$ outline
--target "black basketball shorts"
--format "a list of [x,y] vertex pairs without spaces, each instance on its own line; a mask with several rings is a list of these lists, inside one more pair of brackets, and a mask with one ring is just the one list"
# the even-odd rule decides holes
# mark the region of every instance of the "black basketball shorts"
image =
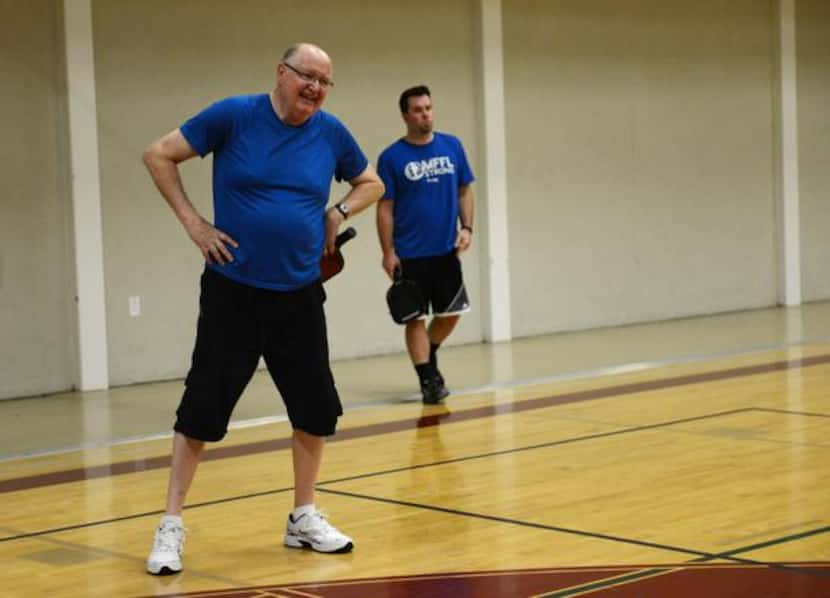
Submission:
[[401,267],[403,278],[414,281],[419,287],[427,305],[426,314],[431,310],[432,314],[437,317],[455,316],[470,311],[470,304],[464,284],[460,260],[454,251],[444,255],[431,257],[406,259],[401,259]]
[[191,367],[185,382],[186,388],[177,411],[175,430],[189,437],[206,441],[217,441],[224,437],[234,407],[257,367],[260,356],[264,357],[269,372],[284,402],[292,427],[317,436],[333,435],[342,408],[330,368],[325,316],[323,308],[324,292],[320,281],[297,290],[285,292],[255,288],[236,282],[206,267],[201,279],[200,310]]

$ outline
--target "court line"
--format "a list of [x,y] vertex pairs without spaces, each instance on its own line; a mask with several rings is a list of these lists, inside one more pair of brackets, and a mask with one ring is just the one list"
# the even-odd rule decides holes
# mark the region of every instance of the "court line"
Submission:
[[[660,574],[671,574],[683,570],[683,564],[658,568],[645,568],[619,576],[615,576],[564,589],[557,590],[551,593],[540,595],[535,598],[565,598],[571,596],[576,596],[602,589],[635,583],[632,589],[636,595],[636,582]],[[725,558],[730,560],[732,555],[790,542],[830,531],[830,525],[812,530],[778,538],[714,555],[710,557],[701,557],[691,560],[687,564],[698,564]],[[803,564],[796,565],[774,562],[760,562],[758,563],[769,568],[798,574],[822,577],[830,577],[830,570],[813,568]]]
[[[451,396],[457,399],[465,396],[529,386],[605,377],[678,365],[698,363],[728,358],[748,356],[771,351],[781,351],[797,347],[830,344],[830,338],[819,338],[785,343],[754,345],[736,350],[694,355],[683,356],[672,359],[654,360],[607,366],[585,370],[579,370],[543,377],[519,379],[498,383],[467,387],[453,391]],[[0,462],[68,453],[77,451],[168,439],[173,437],[172,430],[160,433],[130,436],[108,441],[91,441],[52,449],[28,451],[0,456]],[[390,406],[422,400],[420,394],[412,394],[401,398],[393,398],[351,403],[342,405],[345,412],[369,408],[375,408],[380,405]],[[229,422],[228,429],[239,429],[288,422],[288,415],[275,415]],[[139,384],[153,384],[157,382],[148,382]]]
[[500,456],[539,449],[546,448],[642,431],[667,427],[684,423],[728,416],[753,411],[752,406],[726,411],[638,426],[630,426],[610,431],[568,438],[530,445],[447,459],[440,461],[405,466],[377,472],[373,472],[318,482],[317,486],[351,481],[393,473],[399,473],[424,468]]
[[[630,573],[626,579],[612,578],[595,581],[585,585],[558,591],[538,597],[541,598],[563,598],[569,596],[576,596],[588,590],[592,591],[619,585],[622,580],[625,584],[638,581],[643,578],[651,577],[651,573],[660,570],[652,568]],[[733,555],[782,544],[812,536],[830,532],[830,526],[825,526],[820,528],[767,541],[729,551],[725,553],[714,555],[714,558],[702,557],[689,561],[689,564],[705,563],[712,560],[724,558]],[[792,565],[784,563],[770,562],[764,562],[765,567],[800,574],[823,577],[830,577],[830,571],[826,569],[818,569],[803,565]],[[667,568],[663,572],[670,574],[683,569],[681,567]]]
[[[817,356],[731,368],[625,384],[597,388],[476,408],[450,413],[446,416],[447,421],[461,421],[548,407],[704,383],[751,376],[830,363],[830,353]],[[126,461],[0,480],[0,494],[9,492],[139,472],[169,467],[170,459],[168,455]],[[289,448],[291,438],[281,438],[251,443],[219,447],[205,450],[202,455],[201,462],[273,451]],[[405,419],[341,429],[328,443],[337,442],[424,427],[418,420]]]
[[[0,463],[25,459],[58,455],[87,450],[102,449],[125,445],[172,439],[174,434],[171,430],[166,432],[129,436],[112,440],[83,442],[75,445],[65,446],[53,449],[26,451],[19,453],[5,455],[0,458]],[[227,430],[234,430],[286,422],[290,421],[287,415],[274,415],[229,422]]]
[[[433,462],[388,469],[318,482],[317,488],[325,484],[338,483],[408,471],[442,465],[518,452],[593,439],[599,437],[637,431],[642,429],[669,426],[674,424],[729,415],[749,411],[753,408],[744,408],[660,423],[646,426],[624,428],[610,432],[574,437],[525,447],[521,447]],[[155,515],[163,514],[164,510],[155,510],[142,513],[50,529],[27,533],[0,539],[0,543],[7,541],[35,537],[46,534],[68,531]],[[293,490],[293,487],[281,488],[205,501],[184,506],[186,510],[281,493]]]
[[[137,557],[133,554],[82,543],[47,537],[48,538],[38,538],[39,542],[47,546],[54,546],[68,550],[92,554],[102,558],[111,558],[132,563],[139,571],[143,571],[146,564],[146,559],[142,557]],[[206,571],[188,567],[188,575],[204,579],[220,582],[224,584],[238,587],[250,582],[216,574]],[[11,533],[10,528],[0,528],[2,532]],[[92,560],[89,566],[94,567],[98,565]],[[25,558],[25,555],[15,555],[19,558]]]
[[[324,485],[369,478],[478,459],[585,441],[603,437],[675,425],[688,422],[721,417],[750,411],[754,408],[743,408],[733,410],[674,420],[643,426],[629,427],[607,432],[569,438],[538,444],[444,460],[377,471],[317,482],[316,487],[320,491]],[[163,514],[164,510],[160,509],[136,514],[48,529],[0,538],[0,543],[50,534],[80,529]],[[293,491],[293,486],[216,499],[187,505],[183,509],[188,510]]]
[[[379,577],[336,579],[321,581],[270,584],[264,585],[189,592],[180,596],[190,598],[205,598],[229,595],[240,596],[244,592],[274,592],[299,591],[305,589],[313,589],[321,591],[335,587],[342,589],[357,586],[368,592],[367,587],[383,584],[428,581],[450,582],[457,579],[466,580],[492,577],[503,578],[510,575],[520,578],[525,575],[557,575],[565,573],[596,572],[610,572],[618,576],[646,571],[646,569],[659,570],[674,569],[679,571],[714,570],[735,570],[762,569],[765,565],[743,565],[730,563],[698,565],[686,563],[677,564],[604,566],[562,567],[548,567],[524,569],[511,569],[402,575],[388,575]],[[528,598],[553,598],[559,594],[536,594]],[[806,563],[815,564],[825,568],[830,564],[825,562]],[[167,598],[173,598],[174,594],[163,594]],[[566,591],[570,588],[563,588],[555,591]]]
[[[827,575],[823,572],[734,556],[740,553],[798,540],[830,531],[830,525],[732,550],[713,553],[612,535],[534,523],[411,502],[359,494],[325,487],[325,485],[418,469],[469,460],[567,444],[615,435],[631,433],[708,419],[755,411],[755,408],[749,407],[642,426],[638,426],[604,433],[589,435],[523,447],[417,465],[408,466],[320,482],[316,487],[319,492],[417,508],[530,527],[574,535],[647,547],[697,556],[691,563],[722,560],[745,564],[755,564],[812,574]],[[144,513],[23,534],[0,539],[0,543],[10,541],[35,537],[107,524],[161,514],[163,510]],[[186,506],[187,510],[291,491],[292,487],[277,489],[214,500]]]
[[760,561],[727,556],[716,556],[709,552],[619,536],[527,521],[457,509],[407,501],[387,498],[328,488],[318,488],[319,492],[352,498],[431,511],[494,522],[550,531],[583,537],[627,544],[707,558],[718,558],[744,564],[766,564]]
[[[771,563],[767,563],[745,559],[736,559],[729,556],[740,552],[755,550],[763,547],[777,544],[813,535],[830,531],[830,527],[825,527],[780,539],[772,540],[734,551],[728,551],[725,553],[715,554],[710,557],[704,557],[694,560],[701,561],[711,560],[715,558],[729,560],[737,562],[774,566],[777,564]],[[751,408],[735,410],[735,412],[757,410],[808,416],[829,417],[828,415],[824,414],[801,412],[797,412],[775,409]],[[247,498],[291,490],[291,488],[275,490],[248,495],[242,498]],[[237,500],[237,497],[216,500],[209,503],[204,503],[200,506],[205,506],[208,504],[217,504]],[[131,519],[146,516],[149,514],[142,514],[113,519],[109,521],[118,521],[126,519]],[[79,526],[73,526],[52,531],[62,531],[79,527],[88,527],[89,523]],[[612,432],[611,434],[622,433],[629,431],[639,431],[636,427],[631,429]],[[704,416],[697,418],[687,418],[690,419],[702,419],[708,417],[716,417],[722,414],[715,414],[711,416]],[[685,420],[678,420],[675,422],[669,422],[664,425],[672,425],[675,423],[681,423]],[[515,450],[528,450],[535,447],[521,447]],[[782,566],[791,570],[797,570],[799,568]],[[434,464],[428,464],[425,466],[440,465],[441,461]],[[339,492],[325,489],[325,491],[337,494]],[[322,482],[330,484],[340,480],[331,480],[333,481]],[[639,429],[645,429],[656,426],[646,426]],[[415,468],[413,467],[401,468],[403,470]],[[577,439],[563,441],[565,442],[576,441]],[[162,511],[158,511],[150,514],[157,514]],[[494,456],[501,453],[493,453]],[[39,533],[35,535],[43,535],[43,533]],[[580,533],[578,529],[575,533]],[[610,535],[609,539],[614,539]],[[437,425],[434,423],[428,425]],[[821,574],[826,575],[823,571]],[[800,367],[804,367],[803,363]],[[532,401],[537,399],[530,399]],[[559,442],[553,444],[559,444]]]
[[830,418],[830,414],[813,412],[807,412],[792,410],[773,408],[761,407],[757,407],[756,410],[761,411],[773,413],[796,415],[802,416],[813,417]]
[[587,593],[592,593],[596,590],[613,587],[619,587],[643,580],[663,575],[671,574],[683,568],[676,566],[668,566],[666,567],[644,568],[635,571],[573,586],[556,590],[551,593],[540,594],[532,597],[535,598],[566,598],[566,597],[583,595]]
[[[722,554],[733,555],[757,550],[814,536],[824,534],[830,532],[830,526],[823,526],[814,529],[769,540],[742,547],[716,554],[714,558],[721,558]],[[822,572],[821,575],[830,575],[830,572]],[[690,562],[703,562],[696,559]]]
[[[100,526],[153,516],[159,516],[165,513],[164,509],[150,511],[106,519],[81,523],[14,535],[0,538],[0,543],[35,538],[46,535]],[[265,496],[274,495],[295,490],[294,486],[222,498],[184,506],[184,511],[193,509]]]
[[805,538],[830,532],[830,526],[825,526],[797,534],[777,538],[738,549],[716,553],[624,537],[601,533],[530,522],[503,517],[426,504],[387,498],[328,488],[318,488],[319,492],[360,499],[439,512],[449,514],[558,532],[568,534],[622,543],[698,556],[689,563],[700,563],[712,560],[726,560],[737,563],[745,564],[762,565],[810,575],[828,576],[830,573],[807,568],[760,560],[742,558],[735,555],[745,552],[787,543]]
[[[615,365],[594,369],[569,372],[544,377],[520,379],[502,383],[495,383],[474,387],[469,387],[451,395],[464,394],[472,394],[502,390],[507,390],[520,386],[528,386],[586,379],[637,372],[679,365],[686,365],[729,358],[742,357],[773,351],[783,351],[791,348],[830,344],[830,337],[785,343],[753,345],[732,351],[727,351],[683,356],[671,359],[646,361]],[[412,395],[413,400],[420,400],[420,395]]]

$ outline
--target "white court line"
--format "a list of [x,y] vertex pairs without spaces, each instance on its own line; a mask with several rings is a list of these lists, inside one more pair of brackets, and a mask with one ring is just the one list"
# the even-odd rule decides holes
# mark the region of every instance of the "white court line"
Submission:
[[[671,359],[639,362],[571,372],[543,377],[522,379],[499,383],[495,383],[474,387],[469,387],[452,392],[450,396],[455,397],[536,385],[623,374],[676,365],[702,362],[732,357],[743,356],[774,350],[780,350],[805,345],[830,343],[829,339],[815,339],[779,344],[758,345],[739,350],[681,357]],[[418,392],[398,399],[376,401],[352,404],[350,409],[367,407],[379,404],[394,404],[404,402],[418,401],[422,398]]]
[[[820,338],[780,344],[770,344],[753,346],[739,350],[681,357],[671,359],[639,362],[564,373],[545,377],[531,378],[464,388],[453,391],[450,396],[454,398],[521,387],[630,373],[675,365],[701,362],[789,348],[806,345],[830,343],[830,338]],[[169,439],[173,437],[173,431],[163,433],[133,436],[107,441],[91,441],[59,448],[37,451],[31,451],[0,457],[1,462],[26,458],[43,456],[157,440]],[[418,392],[404,397],[355,403],[343,407],[345,412],[373,407],[420,401],[422,397]],[[228,429],[240,429],[289,421],[287,415],[277,415],[237,421],[229,423]]]
[[468,388],[458,392],[453,392],[451,396],[465,395],[484,392],[509,389],[521,386],[530,386],[534,385],[629,373],[675,365],[687,364],[748,355],[775,350],[780,350],[804,345],[830,343],[830,339],[817,339],[779,344],[759,345],[740,350],[700,355],[694,355],[664,360],[648,361],[572,372],[545,377],[525,379]]
[[[158,440],[170,439],[174,436],[172,430],[161,433],[131,436],[112,440],[89,441],[74,445],[52,449],[24,452],[12,455],[0,457],[0,463],[7,461],[25,458],[46,456],[91,449],[109,448],[116,446]],[[287,415],[277,415],[238,421],[229,423],[228,429],[238,429],[288,421]]]

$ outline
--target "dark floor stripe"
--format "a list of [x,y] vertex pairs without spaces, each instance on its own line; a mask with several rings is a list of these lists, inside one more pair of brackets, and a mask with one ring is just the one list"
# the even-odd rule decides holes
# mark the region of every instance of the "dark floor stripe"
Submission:
[[[718,597],[723,598],[791,597],[814,598],[830,596],[830,584],[810,582],[770,574],[771,570],[763,565],[710,564],[706,565],[662,565],[650,565],[594,567],[573,567],[515,570],[452,572],[430,575],[405,575],[374,578],[356,578],[230,588],[163,595],[169,598],[256,598],[283,596],[345,598],[423,596],[474,596],[478,598],[497,598],[533,596],[548,598],[561,598],[569,596],[663,597],[682,598]],[[829,563],[798,563],[808,564],[827,569]]]
[[[693,559],[690,563],[701,563],[726,557],[730,557],[735,555],[758,550],[769,547],[791,542],[818,535],[830,533],[830,526],[824,526],[818,528],[769,540],[751,545],[727,551],[713,555],[714,558],[703,558]],[[781,563],[769,563],[768,566],[778,569],[810,575],[816,575],[824,577],[830,577],[830,571],[825,569],[820,570],[816,569],[811,569],[800,566]]]
[[[641,540],[599,533],[525,521],[425,504],[356,493],[328,488],[318,488],[319,492],[382,503],[415,508],[495,522],[556,532],[588,538],[610,541],[707,558],[712,559],[716,557],[713,553]],[[766,564],[759,561],[728,556],[717,556],[721,559],[744,564]]]
[[[830,354],[801,359],[776,362],[628,384],[618,385],[472,409],[447,414],[442,421],[448,423],[544,408],[555,406],[678,387],[682,386],[752,376],[767,373],[830,363]],[[170,456],[163,456],[115,463],[87,468],[80,468],[9,479],[0,481],[0,494],[40,487],[146,471],[169,467]],[[343,429],[329,442],[336,442],[408,430],[429,425],[438,425],[442,420],[436,415],[435,419],[401,420]],[[290,437],[272,440],[210,449],[203,451],[202,462],[280,450],[290,447]]]
[[[316,485],[318,489],[325,485],[375,477],[419,469],[508,454],[591,440],[603,437],[671,426],[692,421],[697,421],[752,411],[752,407],[658,423],[646,426],[627,428],[611,432],[576,437],[539,444],[472,455],[420,464],[369,472],[348,477],[319,481]],[[57,528],[53,528],[1,538],[0,543],[10,541],[97,526],[144,517],[161,515],[164,511],[158,510],[103,520],[89,522]],[[276,494],[293,490],[293,487],[283,488],[227,497],[186,505],[185,510]]]
[[[757,550],[780,544],[798,540],[830,532],[830,526],[824,526],[815,529],[797,533],[782,537],[727,551],[723,554],[733,555]],[[715,555],[717,559],[720,555]]]
[[749,407],[702,415],[639,426],[626,427],[616,430],[591,434],[529,445],[459,457],[415,465],[409,465],[402,467],[360,474],[318,482],[318,486],[323,485],[351,481],[395,473],[448,464],[454,464],[474,460],[494,457],[586,441],[649,430],[664,428],[686,423],[729,416],[754,411],[754,408]]
[[[736,563],[758,565],[798,574],[825,577],[830,576],[830,571],[825,569],[811,568],[799,565],[763,561],[738,557],[737,554],[761,549],[767,547],[779,545],[830,532],[830,526],[823,527],[774,539],[729,551],[714,553],[707,553],[703,551],[588,531],[534,523],[478,513],[380,497],[327,488],[319,488],[320,492],[397,505],[417,508],[450,514],[552,531],[591,538],[641,546],[699,556],[688,563],[703,563],[714,560],[725,560]],[[632,573],[632,580],[654,575],[658,569],[649,569]],[[614,585],[620,583],[621,579],[612,579],[605,582],[597,582],[597,588]],[[557,593],[553,596],[567,596],[571,593],[561,594]],[[589,588],[581,588],[583,592]]]
[[[702,569],[698,566],[673,565],[645,568],[620,575],[613,575],[600,580],[542,594],[538,598],[566,598],[572,596],[661,596],[695,596],[750,597],[765,596],[817,598],[829,595],[824,591],[830,588],[825,581],[830,575],[827,563],[795,563],[787,568],[774,563],[738,567],[731,565],[710,564]],[[796,575],[785,578],[768,575],[776,572]],[[812,577],[798,579],[798,575],[807,571],[812,572]]]
[[813,417],[830,418],[830,414],[813,412],[805,412],[792,410],[771,408],[757,408],[758,411],[783,414],[790,415],[795,415],[809,417]]
[[573,587],[565,590],[559,590],[552,593],[542,595],[534,598],[564,598],[589,592],[604,588],[628,583],[657,575],[661,575],[673,569],[670,567],[652,568],[635,571],[621,576],[617,576],[580,586]]
[[[150,511],[101,520],[84,522],[84,523],[40,530],[35,532],[29,532],[0,538],[0,543],[31,538],[63,532],[95,527],[152,516],[159,517],[165,513],[164,509]],[[189,504],[183,508],[186,510],[232,502],[293,491],[294,487],[287,487],[258,492]]]

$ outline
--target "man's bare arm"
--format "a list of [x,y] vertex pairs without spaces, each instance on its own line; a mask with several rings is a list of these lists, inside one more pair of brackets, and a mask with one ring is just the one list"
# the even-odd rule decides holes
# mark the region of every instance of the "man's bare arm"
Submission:
[[395,269],[400,266],[400,261],[394,249],[394,241],[393,237],[394,229],[394,200],[388,199],[384,199],[377,204],[376,221],[378,236],[382,250],[383,255],[382,262],[382,267],[389,277],[393,277]]
[[147,147],[143,155],[143,161],[158,189],[208,263],[223,264],[234,260],[226,244],[238,247],[237,242],[225,233],[215,228],[200,215],[187,196],[181,180],[178,164],[198,155],[181,133],[180,129],[176,129],[156,140]]
[[472,242],[472,234],[474,219],[474,197],[471,184],[459,187],[459,217],[461,227],[458,232],[455,247],[459,253],[467,250],[470,246]]
[[[368,165],[360,175],[348,181],[351,186],[350,190],[338,203],[344,204],[350,217],[361,212],[380,199],[384,191],[384,185],[372,166]],[[325,254],[334,253],[335,248],[334,244],[337,232],[345,218],[336,208],[332,207],[326,211],[326,235]]]

